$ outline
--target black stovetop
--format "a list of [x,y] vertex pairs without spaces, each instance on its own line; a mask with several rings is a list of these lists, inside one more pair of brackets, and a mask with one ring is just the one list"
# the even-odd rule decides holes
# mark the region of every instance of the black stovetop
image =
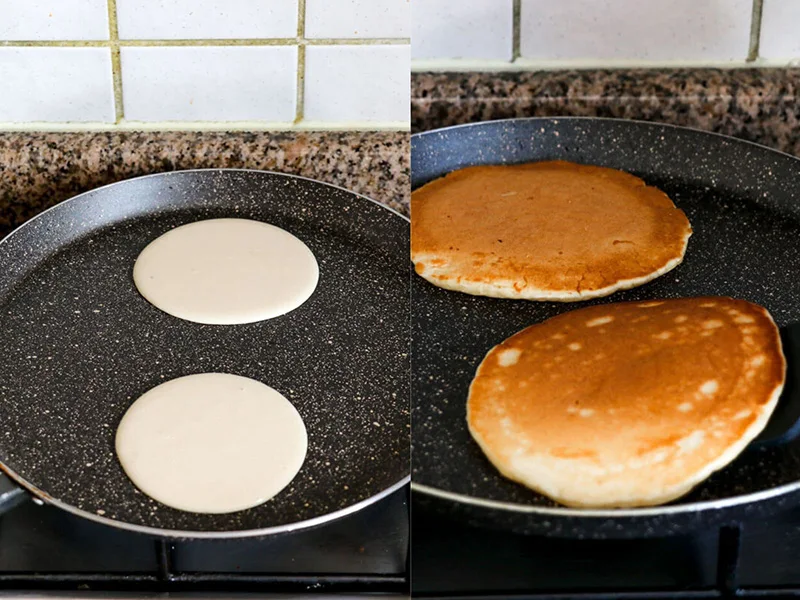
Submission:
[[345,592],[404,593],[407,589],[408,519],[407,489],[402,489],[385,499],[349,516],[319,527],[265,538],[222,541],[164,541],[94,523],[49,506],[39,506],[28,500],[0,518],[0,589],[53,590],[105,590],[147,592],[177,591],[304,592],[332,593]]
[[519,595],[536,598],[711,598],[733,596],[775,597],[800,596],[800,508],[762,521],[750,521],[732,526],[702,531],[687,536],[632,540],[575,540],[518,535],[510,532],[476,528],[452,521],[417,502],[412,502],[412,594],[419,597],[462,598],[492,598]]

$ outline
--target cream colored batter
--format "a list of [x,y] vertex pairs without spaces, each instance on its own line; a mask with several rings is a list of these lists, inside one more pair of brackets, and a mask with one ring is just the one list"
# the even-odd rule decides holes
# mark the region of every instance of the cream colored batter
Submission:
[[133,276],[136,287],[145,298],[159,309],[178,318],[205,324],[228,325],[250,323],[276,317],[295,309],[305,302],[315,290],[319,275],[318,265],[312,252],[303,242],[283,229],[259,221],[226,218],[201,221],[177,227],[154,240],[141,252],[134,265]]
[[200,513],[228,513],[256,506],[275,496],[291,482],[302,466],[307,451],[307,432],[299,414],[289,401],[275,390],[253,379],[223,373],[206,373],[177,378],[151,389],[133,403],[122,419],[116,434],[116,452],[125,472],[140,490],[157,501],[177,509]]

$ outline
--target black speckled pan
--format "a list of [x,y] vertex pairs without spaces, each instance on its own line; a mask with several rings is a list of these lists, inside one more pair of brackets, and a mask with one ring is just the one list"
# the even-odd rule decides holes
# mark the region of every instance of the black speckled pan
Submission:
[[[317,524],[353,512],[405,484],[409,474],[409,332],[408,221],[398,214],[355,193],[303,178],[257,171],[208,170],[170,173],[139,178],[101,188],[55,206],[13,232],[0,243],[0,463],[15,481],[46,501],[90,519],[151,534],[181,537],[236,537],[271,534]],[[274,387],[294,403],[306,424],[310,441],[306,461],[295,480],[275,498],[255,508],[226,515],[201,515],[167,508],[137,490],[124,473],[114,453],[114,433],[123,413],[139,395],[167,380],[188,374],[217,371],[251,377]],[[319,286],[306,303],[283,317],[248,325],[211,327],[180,320],[157,310],[139,295],[132,281],[132,266],[139,252],[151,241],[174,226],[217,217],[253,218],[282,227],[303,240],[315,254],[320,268]]]
[[577,510],[560,507],[543,496],[503,478],[488,462],[468,433],[465,416],[468,387],[478,365],[490,348],[526,326],[580,306],[618,301],[710,295],[725,295],[750,300],[768,308],[780,326],[800,322],[800,159],[724,136],[657,124],[605,119],[558,118],[498,121],[433,131],[412,136],[412,188],[457,169],[475,164],[507,164],[552,159],[561,159],[625,170],[664,190],[688,216],[694,229],[683,265],[647,285],[587,303],[543,303],[482,298],[436,288],[418,276],[412,279],[412,490],[425,502],[467,521],[525,532],[570,537],[626,537],[662,535],[751,518],[800,503],[800,441],[777,445],[754,445],[728,466],[697,487],[691,494],[667,506],[627,510]]

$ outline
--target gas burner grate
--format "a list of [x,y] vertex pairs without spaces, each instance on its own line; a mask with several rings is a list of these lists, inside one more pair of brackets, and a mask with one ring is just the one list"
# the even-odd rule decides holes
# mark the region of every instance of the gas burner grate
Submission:
[[517,535],[508,531],[471,527],[441,514],[416,501],[412,508],[412,593],[414,597],[442,600],[484,600],[524,598],[555,600],[570,598],[581,600],[611,599],[712,598],[744,597],[761,598],[800,597],[800,509],[796,508],[766,518],[749,520],[716,528],[699,529],[692,534],[660,538],[588,540]]
[[7,590],[47,591],[52,593],[84,591],[160,593],[171,592],[202,593],[224,592],[319,595],[342,594],[408,594],[408,492],[406,488],[354,514],[318,527],[266,538],[249,538],[213,541],[156,539],[94,523],[52,507],[25,502],[0,518],[0,597]]

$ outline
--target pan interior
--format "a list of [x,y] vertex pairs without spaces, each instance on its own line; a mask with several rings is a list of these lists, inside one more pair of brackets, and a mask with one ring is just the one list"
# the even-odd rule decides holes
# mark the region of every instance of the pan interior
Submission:
[[[356,194],[310,180],[269,173],[238,171],[195,171],[146,177],[95,190],[60,205],[19,229],[0,244],[0,324],[5,348],[0,361],[0,460],[24,481],[71,508],[125,525],[177,532],[236,532],[295,526],[305,521],[318,520],[379,496],[408,476],[408,224],[403,218]],[[309,447],[305,464],[288,488],[262,506],[226,515],[203,515],[173,510],[140,493],[125,475],[114,453],[114,433],[128,406],[144,392],[169,379],[214,370],[253,378],[275,388],[295,405],[308,429]],[[186,322],[159,311],[138,294],[132,280],[133,261],[148,243],[171,228],[197,220],[224,217],[258,219],[285,229],[305,242],[317,258],[321,273],[317,290],[305,304],[283,317],[246,325],[216,326]]]
[[[594,301],[565,304],[502,300],[465,295],[434,287],[419,277],[412,278],[412,424],[413,428],[412,479],[424,491],[426,487],[468,497],[517,505],[523,510],[558,506],[548,498],[503,478],[486,459],[467,431],[465,410],[468,387],[481,360],[493,346],[527,326],[577,307],[621,301],[723,294],[767,306],[780,327],[800,320],[800,292],[797,286],[800,257],[800,160],[758,146],[711,134],[655,124],[615,120],[566,118],[500,121],[435,131],[415,136],[412,145],[412,187],[416,187],[457,168],[478,164],[505,164],[556,159],[623,169],[662,189],[686,213],[694,229],[683,264],[647,285]],[[782,447],[750,449],[673,505],[692,511],[699,502],[737,499],[800,480],[800,440]]]

